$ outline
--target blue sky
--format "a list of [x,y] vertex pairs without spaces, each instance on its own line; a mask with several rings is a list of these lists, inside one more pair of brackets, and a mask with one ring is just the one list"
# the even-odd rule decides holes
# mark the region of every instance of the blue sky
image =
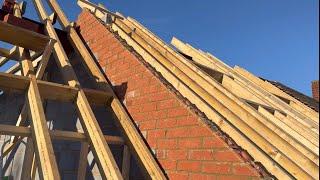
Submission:
[[[204,0],[200,1],[182,0],[177,0],[173,1],[167,0],[158,1],[154,0],[91,0],[92,2],[101,3],[111,10],[120,12],[126,16],[130,16],[138,20],[156,34],[167,42],[174,36],[200,49],[210,52],[231,66],[238,65],[261,77],[281,82],[306,94],[311,96],[311,81],[318,79],[319,73],[319,4],[319,0]],[[76,4],[76,0],[58,0],[68,16],[71,20],[75,20],[80,11]],[[28,0],[28,8],[26,16],[36,20],[36,15],[33,11],[31,0]]]

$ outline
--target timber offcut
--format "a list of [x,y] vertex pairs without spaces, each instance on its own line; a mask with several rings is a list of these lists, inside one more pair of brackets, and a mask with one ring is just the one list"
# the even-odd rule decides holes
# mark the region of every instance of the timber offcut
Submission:
[[[109,10],[101,4],[97,5],[87,0],[74,0],[82,10],[76,22],[70,22],[56,0],[32,0],[34,8],[39,18],[38,22],[24,16],[25,8],[29,8],[24,1],[4,0],[0,12],[0,41],[10,44],[12,48],[0,48],[0,66],[8,67],[0,76],[0,179],[76,179],[80,180],[93,179],[185,179],[189,180],[208,179],[302,179],[319,179],[319,103],[317,98],[313,99],[278,82],[261,78],[238,66],[231,67],[210,53],[196,48],[180,39],[173,37],[169,45],[133,18]],[[50,9],[46,9],[43,3],[48,3]],[[313,89],[313,94],[319,94],[317,90]],[[56,29],[56,22],[62,27]]]

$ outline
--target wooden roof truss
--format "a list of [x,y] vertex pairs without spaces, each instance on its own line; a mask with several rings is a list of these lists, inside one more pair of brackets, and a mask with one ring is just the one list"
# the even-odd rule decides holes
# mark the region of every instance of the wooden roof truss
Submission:
[[[52,139],[76,141],[82,142],[78,173],[78,178],[81,179],[85,178],[88,150],[89,146],[93,153],[101,174],[104,179],[128,179],[130,167],[130,154],[134,155],[146,171],[149,177],[153,179],[166,179],[162,171],[131,120],[89,52],[55,0],[48,0],[48,2],[62,26],[68,33],[68,37],[74,48],[80,55],[83,59],[90,73],[100,85],[99,89],[86,89],[82,88],[65,52],[53,26],[54,18],[48,16],[42,4],[41,0],[33,0],[40,19],[44,22],[46,35],[43,35],[21,28],[0,21],[0,40],[15,45],[12,50],[0,49],[0,56],[4,56],[0,60],[0,67],[9,60],[14,60],[19,62],[4,73],[0,73],[0,89],[10,89],[26,93],[26,101],[17,120],[16,126],[0,125],[0,134],[12,136],[10,143],[6,145],[2,156],[6,156],[21,142],[24,137],[28,138],[26,149],[24,157],[23,168],[21,177],[30,178],[34,177],[35,168],[39,170],[40,179],[60,179],[60,177],[52,145]],[[73,102],[76,107],[81,124],[85,133],[53,130],[49,130],[47,126],[45,114],[42,104],[45,99],[69,102]],[[124,137],[110,136],[103,135],[95,116],[91,108],[90,104],[108,107],[112,108],[118,118],[117,122]],[[43,76],[49,60],[52,54],[67,85],[59,84],[46,81]],[[119,169],[115,161],[108,144],[115,144],[122,145],[124,149],[123,158],[123,170]],[[20,6],[16,4],[14,15],[21,18],[21,11]],[[29,127],[26,121],[29,113],[31,119],[31,123]],[[119,17],[111,12],[110,15]]]

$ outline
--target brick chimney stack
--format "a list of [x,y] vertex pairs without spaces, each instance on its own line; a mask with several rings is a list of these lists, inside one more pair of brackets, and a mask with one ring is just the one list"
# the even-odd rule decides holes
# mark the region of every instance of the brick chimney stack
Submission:
[[2,10],[7,12],[8,13],[13,14],[14,4],[15,4],[15,0],[4,0],[3,3],[1,10],[2,8]]
[[314,99],[318,101],[319,101],[319,80],[315,80],[317,81],[313,81],[312,84],[312,94]]

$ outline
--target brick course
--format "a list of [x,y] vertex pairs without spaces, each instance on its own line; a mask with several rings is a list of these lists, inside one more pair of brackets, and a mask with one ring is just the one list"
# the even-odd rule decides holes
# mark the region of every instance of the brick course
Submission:
[[99,62],[107,77],[114,87],[116,93],[125,105],[129,113],[137,125],[139,129],[145,136],[146,141],[170,179],[231,179],[236,176],[241,179],[250,179],[259,177],[258,172],[249,164],[244,162],[238,154],[232,149],[194,113],[173,93],[131,52],[102,24],[92,15],[88,11],[83,11],[79,16],[77,23],[79,27],[79,33],[87,44]]

